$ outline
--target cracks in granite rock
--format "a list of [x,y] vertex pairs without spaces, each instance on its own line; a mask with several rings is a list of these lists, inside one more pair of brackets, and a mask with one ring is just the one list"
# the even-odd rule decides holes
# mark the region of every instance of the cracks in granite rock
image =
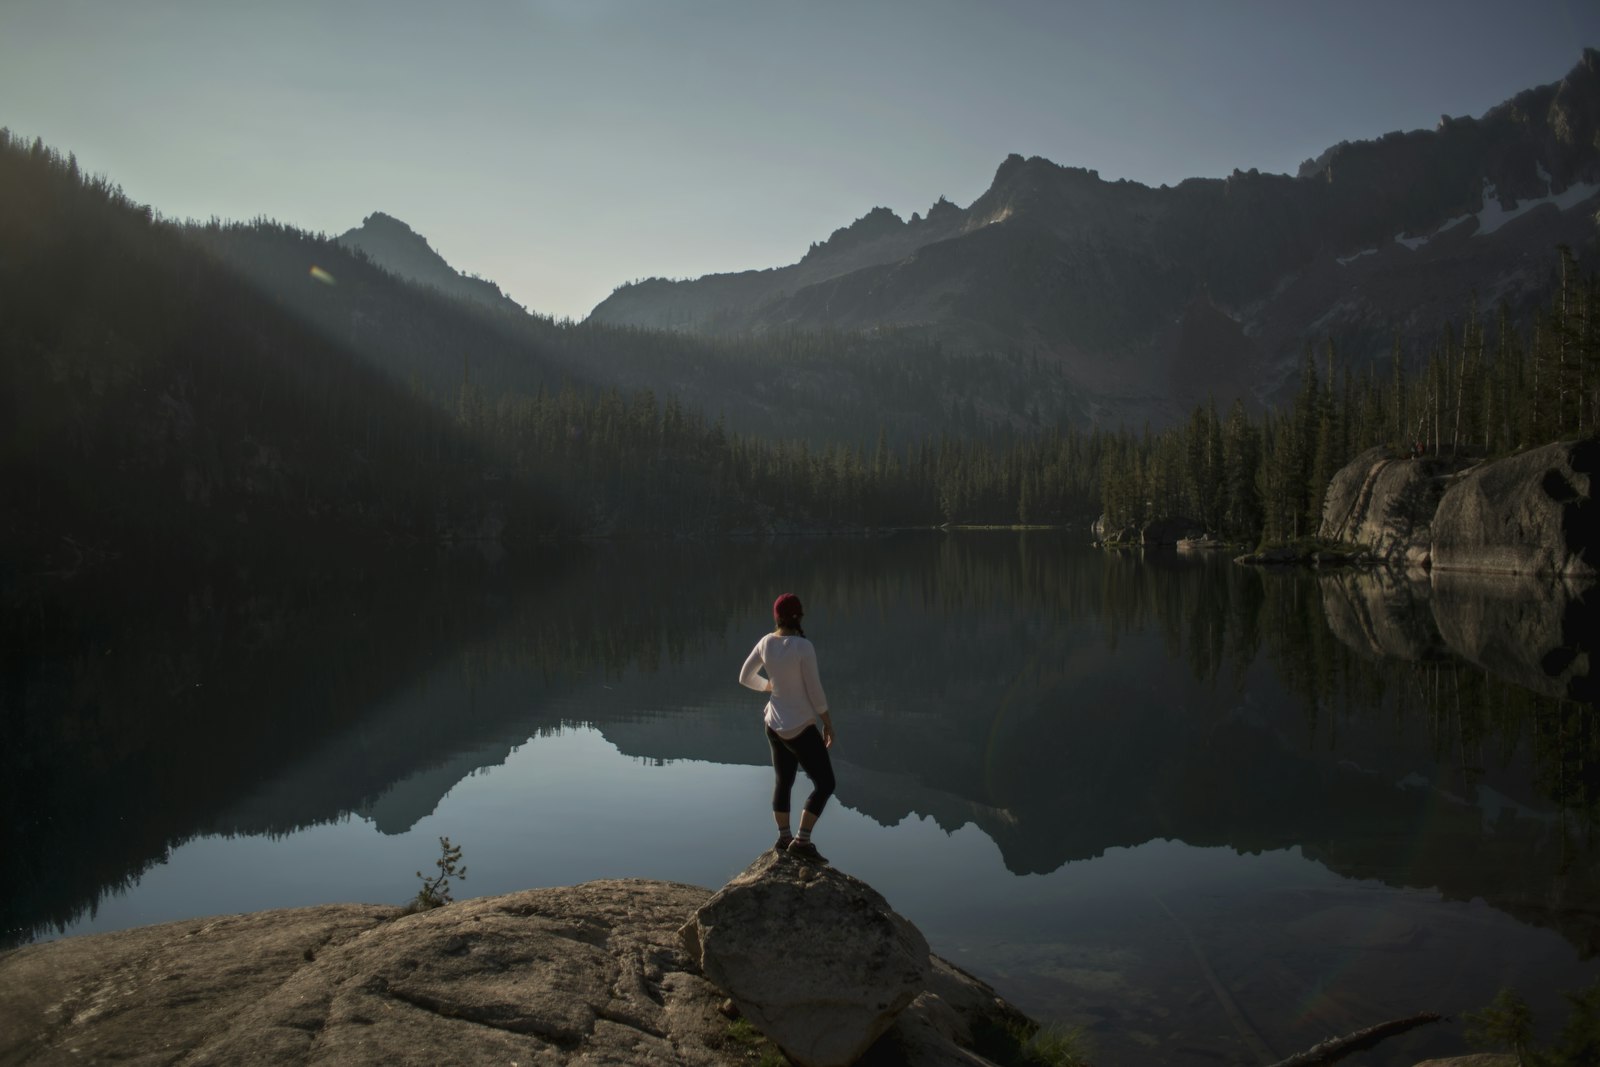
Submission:
[[589,1033],[578,1033],[565,1028],[540,1026],[537,1021],[524,1019],[502,1022],[456,1013],[434,998],[387,987],[382,991],[383,995],[414,1008],[447,1019],[455,1020],[517,1035],[534,1037],[567,1052],[577,1051]]

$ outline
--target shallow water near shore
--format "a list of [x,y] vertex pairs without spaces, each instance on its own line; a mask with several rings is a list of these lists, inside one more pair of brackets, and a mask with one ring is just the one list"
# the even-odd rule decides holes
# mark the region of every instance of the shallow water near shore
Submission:
[[[1593,708],[1525,690],[1437,649],[1411,660],[1361,647],[1328,623],[1326,582],[1308,573],[1262,574],[1216,558],[1106,556],[1057,534],[992,532],[725,546],[615,546],[565,553],[516,572],[432,559],[267,590],[240,580],[187,591],[181,607],[78,627],[58,621],[32,657],[8,664],[9,709],[56,717],[7,748],[22,840],[44,869],[4,913],[12,942],[202,915],[347,900],[404,902],[446,835],[466,852],[458,898],[622,876],[720,885],[772,842],[759,698],[735,682],[777,591],[800,592],[838,726],[838,795],[818,828],[818,847],[839,867],[872,883],[946,955],[1038,1018],[1085,1027],[1098,1064],[1229,1063],[1287,1056],[1331,1035],[1422,1010],[1459,1015],[1509,985],[1526,994],[1547,1032],[1565,1016],[1560,994],[1599,979],[1600,903],[1583,765]],[[1395,1065],[1465,1049],[1458,1022],[1415,1031],[1346,1062]]]

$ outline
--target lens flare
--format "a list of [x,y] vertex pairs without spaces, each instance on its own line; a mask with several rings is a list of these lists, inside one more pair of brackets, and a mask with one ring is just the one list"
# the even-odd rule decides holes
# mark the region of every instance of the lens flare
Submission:
[[319,266],[312,265],[309,272],[312,279],[327,285],[332,286],[337,284],[335,278],[328,272]]

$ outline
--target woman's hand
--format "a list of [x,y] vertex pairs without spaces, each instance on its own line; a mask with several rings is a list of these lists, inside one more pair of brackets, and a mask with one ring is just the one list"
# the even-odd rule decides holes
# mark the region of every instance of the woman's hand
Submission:
[[823,736],[825,747],[831,748],[834,742],[835,737],[834,730],[829,720],[823,720]]

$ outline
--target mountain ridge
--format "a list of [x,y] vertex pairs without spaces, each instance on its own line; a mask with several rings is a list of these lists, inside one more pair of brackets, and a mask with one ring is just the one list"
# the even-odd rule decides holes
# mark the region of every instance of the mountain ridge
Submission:
[[[1474,119],[1442,117],[1437,127],[1335,145],[1302,165],[1296,176],[1245,171],[1154,188],[1130,180],[1106,181],[1096,171],[1013,154],[1001,162],[988,189],[964,209],[944,201],[906,221],[887,208],[875,207],[786,266],[678,281],[652,279],[620,287],[592,311],[593,322],[712,335],[795,329],[920,330],[965,351],[1013,350],[1038,356],[1078,386],[1107,394],[1107,414],[1169,416],[1204,397],[1195,388],[1270,402],[1293,375],[1308,339],[1330,337],[1357,360],[1386,358],[1395,337],[1424,350],[1436,325],[1460,314],[1461,293],[1477,290],[1486,307],[1502,298],[1519,311],[1549,292],[1548,272],[1537,269],[1557,243],[1574,246],[1585,264],[1593,258],[1594,227],[1584,206],[1600,195],[1600,53],[1590,47],[1561,81],[1525,90]],[[1174,339],[1197,333],[1184,325],[1190,313],[1233,320],[1249,351],[1229,351],[1220,375]]]

